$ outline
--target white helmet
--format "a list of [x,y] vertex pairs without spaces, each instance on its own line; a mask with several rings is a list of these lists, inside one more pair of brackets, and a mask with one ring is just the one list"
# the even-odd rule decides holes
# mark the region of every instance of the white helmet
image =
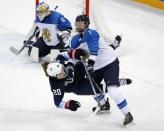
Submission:
[[37,6],[36,10],[36,14],[40,20],[41,21],[43,21],[45,17],[49,15],[50,14],[49,5],[44,2],[42,2]]
[[52,63],[48,64],[48,65],[46,70],[49,76],[59,78],[59,76],[63,71],[63,65],[57,62]]

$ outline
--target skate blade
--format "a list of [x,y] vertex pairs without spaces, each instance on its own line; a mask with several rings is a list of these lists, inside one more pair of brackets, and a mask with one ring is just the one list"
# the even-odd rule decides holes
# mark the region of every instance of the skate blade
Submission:
[[125,125],[123,123],[122,126],[124,128],[128,128],[126,127],[135,125],[134,121],[131,122]]
[[108,110],[109,111],[99,111],[95,114],[97,115],[110,114],[112,113]]
[[95,111],[93,113],[96,115],[106,114],[110,114],[111,113],[110,110],[105,110],[101,111],[100,107],[97,107]]

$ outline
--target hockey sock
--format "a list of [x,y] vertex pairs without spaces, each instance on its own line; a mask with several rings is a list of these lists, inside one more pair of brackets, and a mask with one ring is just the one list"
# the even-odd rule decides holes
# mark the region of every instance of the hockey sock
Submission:
[[94,96],[94,99],[100,103],[100,105],[104,105],[106,103],[105,96],[101,94],[96,94],[98,95]]
[[110,97],[114,100],[121,112],[125,115],[127,115],[129,111],[127,104],[127,102],[125,98],[119,90],[117,86],[108,86],[108,93]]

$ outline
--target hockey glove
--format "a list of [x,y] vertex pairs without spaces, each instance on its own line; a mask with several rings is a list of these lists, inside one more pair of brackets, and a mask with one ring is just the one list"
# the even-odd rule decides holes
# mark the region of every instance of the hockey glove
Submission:
[[23,44],[26,44],[27,41],[29,43],[25,46],[28,47],[29,47],[33,45],[34,43],[34,41],[31,41],[25,40],[24,39]]
[[76,111],[77,109],[77,108],[81,107],[80,103],[78,101],[70,100],[68,101],[67,101],[65,105],[65,109],[68,109],[72,111]]
[[66,58],[61,54],[58,54],[56,58],[55,57],[54,61],[57,61],[62,64],[65,64],[65,61],[68,59]]
[[71,30],[66,30],[62,31],[58,31],[57,37],[60,42],[66,43],[69,38],[71,34]]
[[86,58],[90,57],[89,56],[89,54],[86,50],[80,49],[71,49],[71,51],[70,49],[68,53],[70,57],[70,58],[74,59],[81,60],[81,57]]
[[69,62],[66,67],[65,69],[67,73],[67,76],[70,78],[74,78],[74,70],[73,66],[75,66],[70,62]]
[[87,69],[90,74],[93,75],[94,71],[94,65],[95,61],[90,59],[88,61]]
[[39,37],[40,31],[38,27],[36,27],[34,33],[34,34],[37,40]]
[[86,73],[83,63],[80,61],[78,61],[74,66],[74,78],[80,80],[80,79],[84,79],[86,74]]
[[[39,28],[37,27],[36,27],[33,34],[34,35],[36,39],[38,39],[40,32]],[[34,43],[34,41],[29,41],[27,47],[30,45],[33,45]],[[26,44],[26,42],[29,40],[24,40],[23,43]]]
[[115,49],[119,47],[120,45],[120,43],[122,39],[120,35],[117,35],[114,40],[111,46],[114,50]]

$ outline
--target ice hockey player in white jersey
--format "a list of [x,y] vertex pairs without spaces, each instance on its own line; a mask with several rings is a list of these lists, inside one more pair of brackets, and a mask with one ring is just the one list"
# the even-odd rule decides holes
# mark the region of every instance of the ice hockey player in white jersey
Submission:
[[38,62],[39,60],[39,58],[43,57],[50,53],[51,49],[61,49],[65,48],[65,45],[67,41],[70,36],[72,28],[70,21],[66,18],[60,13],[56,11],[53,11],[49,9],[49,5],[44,2],[42,2],[37,6],[36,11],[36,19],[34,24],[32,28],[29,32],[27,36],[27,40],[31,35],[36,34],[34,35],[38,38],[37,39],[34,43],[29,43],[29,49],[28,53],[31,59],[34,61]]
[[[119,61],[115,53],[114,49],[110,46],[108,46],[102,38],[97,31],[89,28],[90,21],[88,16],[84,15],[80,15],[76,17],[75,24],[76,30],[78,34],[72,37],[71,44],[71,50],[79,48],[86,49],[90,54],[88,60],[86,64],[88,70],[96,82],[97,81],[102,81],[103,78],[104,80],[108,90],[108,94],[115,102],[119,109],[125,117],[123,124],[126,125],[132,122],[133,121],[133,117],[129,110],[126,98],[124,96],[120,91],[118,87],[119,83]],[[73,52],[71,58],[74,59],[74,54]]]

